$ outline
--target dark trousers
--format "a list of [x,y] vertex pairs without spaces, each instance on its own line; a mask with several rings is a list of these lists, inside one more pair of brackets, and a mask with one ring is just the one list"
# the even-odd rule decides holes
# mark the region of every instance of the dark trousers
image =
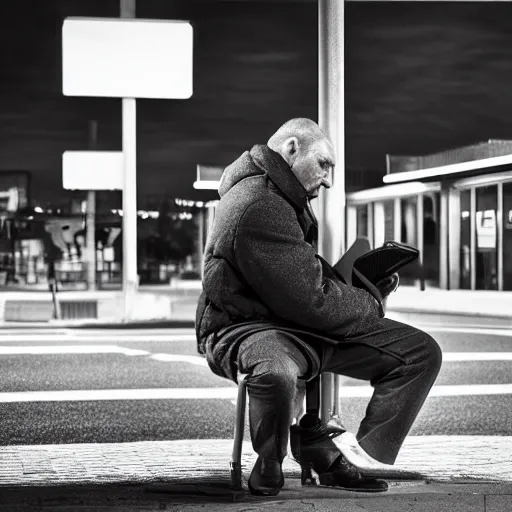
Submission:
[[[415,328],[383,317],[372,332],[348,339],[336,345],[326,344],[316,348],[321,360],[321,372],[328,372],[369,381],[375,389],[356,436],[360,445],[367,453],[380,462],[391,464],[395,462],[397,455],[439,372],[442,361],[442,353],[436,341],[427,334]],[[308,371],[308,362],[295,340],[295,336],[281,331],[273,330],[254,334],[242,342],[238,352],[237,361],[239,372],[251,374],[247,382],[249,401],[249,418],[251,438],[254,450],[261,457],[282,462],[287,453],[290,426],[302,407],[306,385],[305,377]]]

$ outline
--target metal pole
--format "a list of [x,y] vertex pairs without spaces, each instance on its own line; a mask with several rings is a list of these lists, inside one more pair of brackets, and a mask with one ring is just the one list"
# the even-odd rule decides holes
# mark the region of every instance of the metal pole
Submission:
[[[344,0],[318,0],[319,38],[319,125],[332,141],[336,154],[336,167],[333,178],[333,186],[329,191],[322,190],[319,197],[319,247],[321,255],[329,262],[335,263],[345,251],[345,168],[344,119]],[[321,379],[321,418],[326,420],[339,415],[339,378],[330,374],[324,374]]]
[[420,193],[417,197],[416,212],[416,218],[417,244],[417,248],[420,252],[418,260],[419,263],[420,273],[419,277],[420,281],[420,290],[423,291],[425,290],[425,284],[426,274],[424,254],[424,195]]
[[476,190],[474,186],[470,190],[470,258],[470,289],[475,291],[476,287],[476,253],[477,249],[476,218],[476,210],[477,206],[476,201]]
[[201,208],[198,211],[198,238],[197,242],[198,244],[197,249],[197,253],[199,272],[201,275],[201,279],[203,276],[203,265],[204,245],[205,223],[205,209]]
[[504,235],[503,226],[503,210],[504,206],[503,183],[497,183],[497,199],[496,222],[496,230],[497,264],[497,288],[499,291],[503,291],[504,281],[504,271],[503,248]]
[[[123,217],[123,281],[124,303],[124,320],[128,321],[132,315],[135,296],[138,286],[137,255],[137,194],[136,151],[136,98],[122,98],[122,144],[124,156],[124,177],[122,201]],[[135,10],[136,0],[120,0],[120,17],[135,18]]]
[[[87,192],[86,215],[86,249],[85,247],[86,256],[85,260],[87,264],[87,284],[88,290],[92,291],[96,289],[96,257],[95,234],[96,193],[93,189]],[[98,125],[97,121],[89,121],[89,150],[95,150],[97,145],[97,133]]]
[[125,18],[135,18],[136,16],[136,0],[120,0],[120,17]]

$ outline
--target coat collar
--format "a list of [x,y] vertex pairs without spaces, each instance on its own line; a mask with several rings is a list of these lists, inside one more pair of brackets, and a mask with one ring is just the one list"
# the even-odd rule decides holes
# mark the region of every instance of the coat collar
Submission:
[[254,145],[250,152],[250,155],[254,163],[267,174],[271,181],[282,194],[299,209],[303,209],[307,208],[308,202],[307,192],[282,156],[265,145]]

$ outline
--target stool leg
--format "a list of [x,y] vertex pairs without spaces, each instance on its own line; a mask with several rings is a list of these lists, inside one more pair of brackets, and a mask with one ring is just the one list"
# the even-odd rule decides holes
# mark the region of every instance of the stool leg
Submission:
[[241,459],[243,439],[245,424],[246,394],[246,379],[249,375],[241,375],[238,380],[238,390],[236,410],[232,459],[230,466],[232,487],[236,490],[242,489],[242,478]]
[[306,383],[306,413],[311,414],[319,415],[320,407],[320,376],[317,376],[316,378]]

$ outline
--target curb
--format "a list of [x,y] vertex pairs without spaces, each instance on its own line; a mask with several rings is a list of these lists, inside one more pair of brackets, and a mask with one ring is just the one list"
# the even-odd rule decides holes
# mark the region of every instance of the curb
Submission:
[[172,486],[164,484],[146,484],[111,485],[16,488],[3,488],[0,511],[17,512],[34,506],[39,510],[48,507],[57,510],[75,510],[77,504],[91,511],[109,509],[154,512],[164,510],[185,512],[208,508],[211,512],[277,510],[285,512],[298,512],[315,510],[321,512],[347,511],[392,512],[403,510],[422,512],[433,510],[437,512],[506,512],[512,509],[512,496],[510,487],[494,486],[487,484],[408,484],[390,485],[388,492],[375,494],[351,492],[333,488],[302,487],[298,479],[286,480],[284,489],[275,497],[255,497],[245,490],[237,491],[229,489],[227,482],[213,486],[186,484]]

